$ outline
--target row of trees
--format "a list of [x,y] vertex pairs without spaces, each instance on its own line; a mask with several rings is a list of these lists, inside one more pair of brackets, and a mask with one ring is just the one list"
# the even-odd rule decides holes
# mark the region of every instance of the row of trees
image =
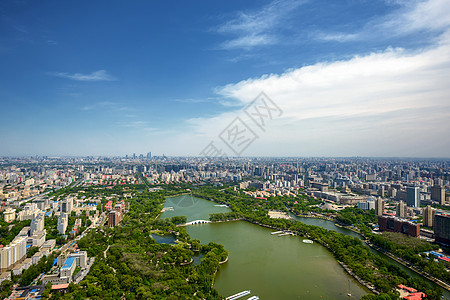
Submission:
[[23,227],[30,226],[31,222],[31,220],[26,220],[20,221],[16,220],[14,221],[10,224],[3,221],[3,218],[1,218],[0,227],[0,245],[4,245],[5,246],[9,244],[17,235],[23,228]]
[[216,213],[210,214],[210,218],[209,216],[210,221],[224,221],[237,220],[242,218],[242,215],[238,213],[234,212],[229,212],[225,213]]
[[[220,245],[212,243],[202,246],[198,240],[191,240],[184,227],[177,227],[176,224],[187,222],[185,216],[168,219],[158,219],[161,210],[167,193],[181,192],[184,188],[172,186],[166,187],[171,190],[152,193],[148,192],[138,185],[133,187],[127,187],[128,192],[133,193],[133,198],[128,200],[131,205],[130,212],[125,215],[119,226],[112,228],[104,228],[92,231],[78,242],[80,249],[87,250],[89,256],[96,256],[96,260],[89,273],[78,285],[70,284],[68,292],[64,295],[54,294],[51,299],[83,299],[87,298],[100,299],[116,299],[121,298],[132,299],[221,299],[216,290],[212,288],[214,277],[219,267],[219,262],[225,260],[229,253]],[[152,237],[152,231],[161,234],[174,234],[179,243],[175,245],[165,244],[158,244]],[[192,258],[196,253],[204,254],[201,263],[195,266],[191,264]]]

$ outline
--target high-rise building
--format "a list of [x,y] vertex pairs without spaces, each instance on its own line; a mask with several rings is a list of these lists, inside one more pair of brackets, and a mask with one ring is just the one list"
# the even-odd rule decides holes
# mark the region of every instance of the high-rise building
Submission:
[[407,206],[412,207],[420,207],[419,188],[414,186],[411,186],[406,188],[406,200]]
[[44,213],[41,213],[32,220],[30,227],[30,235],[33,235],[39,232],[43,231],[44,227]]
[[3,272],[7,270],[10,265],[10,258],[9,260],[10,254],[10,247],[1,247],[0,250],[0,272]]
[[8,246],[0,248],[0,272],[4,272],[8,269],[10,269],[18,262],[26,257],[27,237],[16,237]]
[[66,213],[69,214],[70,214],[73,209],[73,198],[71,197],[69,197],[62,200],[61,207],[61,211]]
[[113,210],[112,209],[109,213],[108,224],[109,227],[114,227],[118,225],[121,219],[121,213],[117,211]]
[[147,155],[147,159],[151,159],[152,156],[150,151],[149,153],[148,151]]
[[68,224],[68,215],[65,213],[61,213],[60,217],[58,218],[57,229],[60,234],[65,234]]
[[435,179],[434,180],[434,185],[441,186],[443,185],[443,180],[441,178],[437,178]]
[[384,202],[381,197],[378,197],[377,201],[376,199],[375,208],[375,212],[377,216],[382,216],[383,214],[384,206]]
[[118,203],[114,206],[114,210],[120,213],[122,213],[122,205],[119,203]]
[[407,208],[406,204],[402,201],[401,201],[397,204],[396,211],[396,216],[400,218],[406,218],[407,214]]
[[433,227],[435,212],[435,210],[429,205],[423,209],[423,225],[427,227]]
[[434,222],[434,228],[435,238],[436,242],[444,243],[445,244],[450,245],[450,215],[446,215],[442,214],[443,215],[435,215]]
[[431,187],[431,200],[437,201],[440,205],[445,205],[445,191],[444,187],[437,185]]
[[385,195],[385,186],[383,185],[379,187],[378,192],[377,192],[379,196],[384,197]]

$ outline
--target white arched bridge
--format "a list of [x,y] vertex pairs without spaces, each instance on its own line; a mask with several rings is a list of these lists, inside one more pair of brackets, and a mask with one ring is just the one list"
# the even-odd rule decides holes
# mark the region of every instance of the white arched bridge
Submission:
[[191,225],[200,224],[211,223],[211,221],[207,220],[193,220],[195,221],[188,222],[182,225],[184,226]]

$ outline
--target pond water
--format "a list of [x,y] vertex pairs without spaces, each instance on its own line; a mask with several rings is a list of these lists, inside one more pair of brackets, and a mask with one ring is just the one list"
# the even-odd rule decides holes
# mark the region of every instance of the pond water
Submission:
[[[199,239],[203,244],[211,241],[223,244],[229,252],[229,261],[221,266],[216,278],[214,286],[222,296],[228,296],[244,290],[251,290],[253,295],[257,295],[262,299],[348,299],[347,293],[352,293],[351,299],[358,299],[368,292],[342,269],[328,250],[319,244],[307,244],[302,242],[303,238],[296,236],[279,236],[270,234],[273,230],[243,221],[192,225],[186,228],[192,239]],[[214,202],[183,195],[183,196],[168,198],[165,207],[174,207],[173,211],[165,211],[161,217],[166,218],[174,216],[185,215],[189,221],[200,219],[207,220],[210,213],[231,211],[227,208],[215,206]]]

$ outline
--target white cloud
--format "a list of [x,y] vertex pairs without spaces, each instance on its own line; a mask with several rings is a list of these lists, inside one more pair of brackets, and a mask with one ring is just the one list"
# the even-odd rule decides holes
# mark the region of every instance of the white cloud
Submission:
[[450,24],[450,6],[448,0],[430,0],[426,1],[420,0],[404,2],[404,8],[399,11],[384,18],[379,26],[388,30],[394,30],[400,33],[408,33],[420,30],[440,30],[447,29]]
[[93,72],[89,74],[76,73],[72,74],[62,72],[56,73],[52,73],[52,75],[63,78],[66,78],[79,81],[113,81],[117,80],[117,79],[109,74],[108,74],[106,70],[99,70]]
[[[450,39],[442,39],[433,47],[414,52],[389,48],[383,51],[336,62],[325,62],[290,70],[281,74],[270,74],[227,85],[217,90],[220,96],[231,98],[244,106],[248,104],[262,91],[274,100],[284,112],[281,118],[270,122],[265,133],[259,131],[260,139],[255,142],[244,155],[280,155],[311,156],[330,155],[405,156],[448,156],[450,127],[450,88],[448,84],[450,71]],[[203,147],[211,140],[217,140],[217,136],[240,111],[236,110],[208,118],[191,119],[189,123],[194,129],[194,134],[204,142],[197,147]]]
[[350,42],[348,41],[363,40],[386,39],[412,34],[419,32],[427,32],[429,36],[423,36],[423,39],[432,38],[439,35],[447,30],[450,25],[450,6],[448,0],[416,0],[412,1],[400,1],[395,3],[401,7],[389,14],[373,19],[360,29],[354,32],[315,32],[313,38],[320,40],[327,41]]
[[293,0],[276,0],[256,11],[250,12],[239,12],[236,17],[221,25],[216,31],[220,33],[233,35],[236,37],[222,43],[222,48],[227,49],[232,49],[241,48],[246,49],[273,44],[277,42],[276,34],[272,31],[278,27],[282,21],[286,22],[286,16],[297,7],[302,4],[303,1]]
[[276,42],[276,37],[263,34],[256,35],[254,34],[252,35],[248,35],[239,37],[235,39],[224,42],[221,46],[225,49],[233,49],[240,48],[249,49],[257,46],[261,46],[273,44]]
[[318,32],[317,34],[316,32],[314,38],[318,40],[327,41],[334,41],[345,42],[352,41],[360,39],[360,35],[359,34],[351,33],[332,33]]

